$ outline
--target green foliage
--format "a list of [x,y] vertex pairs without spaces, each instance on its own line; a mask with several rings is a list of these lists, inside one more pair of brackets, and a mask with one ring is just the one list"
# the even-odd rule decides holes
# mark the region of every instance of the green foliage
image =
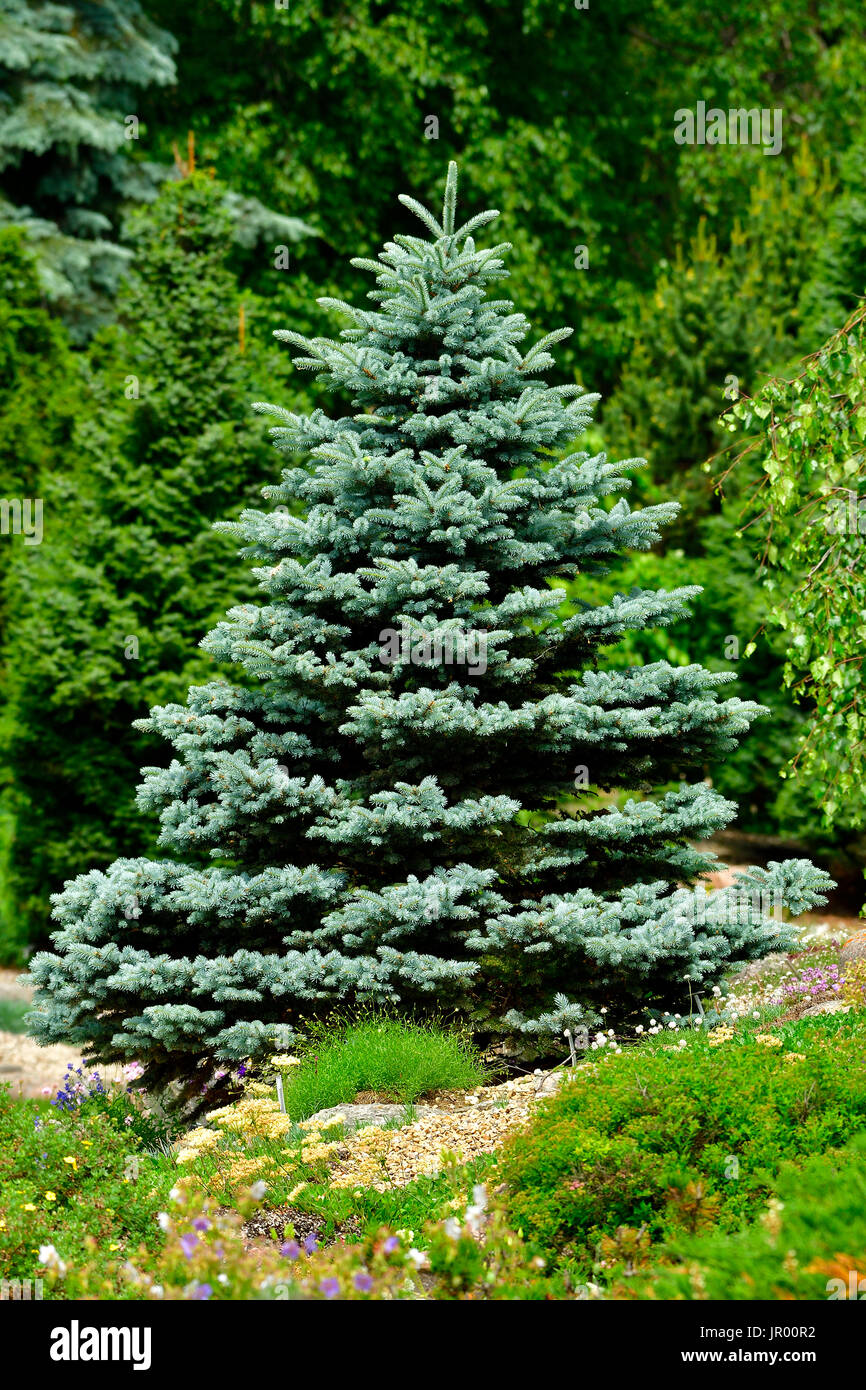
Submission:
[[[751,489],[749,477],[728,476],[724,508],[710,460],[729,437],[719,416],[724,404],[757,391],[769,372],[785,368],[798,352],[819,346],[821,323],[845,293],[866,283],[856,272],[857,195],[839,193],[829,156],[818,159],[812,138],[801,137],[784,163],[766,160],[749,192],[747,208],[734,221],[728,244],[722,245],[703,217],[687,246],[678,245],[672,262],[663,261],[654,291],[638,299],[626,323],[631,349],[619,383],[603,414],[604,444],[647,454],[651,469],[636,482],[639,495],[655,501],[672,487],[685,506],[665,539],[672,558],[638,557],[646,575],[677,573],[684,555],[690,556],[693,577],[704,586],[701,624],[680,623],[667,635],[691,661],[737,672],[739,693],[770,707],[773,716],[760,743],[745,746],[737,761],[723,760],[706,768],[716,787],[737,802],[741,829],[825,841],[830,837],[822,825],[823,779],[810,778],[791,787],[783,777],[793,749],[805,738],[813,700],[798,709],[784,690],[786,637],[766,621],[766,597],[751,533],[739,535],[738,516]],[[638,634],[634,645],[645,660],[646,637]],[[732,662],[725,649],[733,636],[739,653]]]
[[770,1048],[748,1033],[718,1047],[699,1035],[683,1049],[672,1043],[651,1050],[642,1046],[608,1058],[601,1067],[579,1072],[504,1149],[500,1168],[508,1187],[509,1212],[515,1229],[549,1250],[565,1253],[586,1271],[603,1236],[614,1237],[618,1227],[645,1228],[650,1239],[716,1222],[727,1231],[763,1210],[782,1162],[836,1148],[866,1126],[866,1099],[859,1074],[862,1034],[846,1020],[812,1019],[785,1027],[779,1048]]
[[[784,635],[773,628],[765,629],[766,609],[764,590],[755,577],[756,567],[749,540],[736,532],[734,520],[726,515],[706,517],[701,528],[703,554],[687,556],[680,547],[630,555],[617,573],[620,591],[675,588],[687,564],[690,579],[701,588],[699,623],[690,612],[666,626],[626,632],[618,646],[609,648],[605,659],[616,668],[664,660],[682,667],[694,662],[737,679],[732,689],[743,698],[753,700],[771,712],[762,722],[760,737],[743,740],[734,758],[708,759],[703,770],[715,789],[738,806],[737,830],[765,835],[772,827],[817,846],[834,838],[821,824],[821,786],[806,786],[780,776],[791,756],[791,749],[806,732],[808,711],[792,704],[781,687],[785,648]],[[582,577],[568,585],[569,597],[599,602],[606,592],[606,582]]]
[[[9,603],[17,618],[15,599],[9,595],[8,571],[42,543],[50,547],[57,518],[45,515],[41,484],[46,471],[64,466],[71,453],[75,422],[83,414],[81,373],[62,324],[51,318],[42,301],[36,264],[20,229],[0,227],[0,497],[10,506],[8,534],[0,535],[0,642],[8,641]],[[16,919],[16,906],[6,874],[0,869],[0,957],[14,956],[21,939],[21,925]],[[0,767],[0,865],[8,863],[15,830],[7,785],[9,770]],[[5,651],[1,658],[4,694],[10,678]],[[15,508],[21,509],[17,535]]]
[[161,1242],[156,1217],[170,1184],[158,1189],[157,1169],[129,1128],[112,1122],[112,1117],[90,1106],[66,1116],[32,1102],[13,1100],[7,1084],[0,1091],[0,1264],[7,1279],[46,1277],[54,1259],[44,1247],[52,1246],[65,1263],[89,1263],[98,1270],[121,1262],[116,1253],[128,1242],[148,1239],[154,1248]]
[[[228,264],[232,242],[224,188],[203,173],[167,185],[158,200],[131,220],[132,271],[118,298],[118,325],[97,335],[86,366],[87,411],[62,451],[58,440],[40,472],[39,492],[44,501],[46,543],[26,549],[17,538],[6,597],[17,618],[6,639],[5,764],[13,787],[7,801],[14,821],[6,847],[4,872],[17,944],[45,939],[49,909],[46,890],[68,877],[83,857],[108,864],[120,848],[143,850],[153,837],[134,809],[132,787],[147,745],[129,726],[155,700],[177,698],[212,669],[212,660],[189,643],[235,599],[252,596],[254,584],[232,571],[233,543],[210,528],[212,518],[234,514],[255,500],[269,465],[269,448],[249,410],[249,400],[281,383],[281,365],[267,341],[267,312],[251,295],[242,298]],[[59,370],[59,401],[65,403],[81,378],[71,365],[46,358],[44,370]],[[46,428],[33,430],[37,445],[46,437]]]
[[[833,0],[817,15],[809,0],[768,0],[757,23],[748,0],[713,8],[698,0],[672,6],[663,0],[607,0],[602,17],[534,0],[478,6],[454,0],[421,9],[413,0],[359,0],[348,19],[340,5],[294,0],[285,8],[226,0],[180,9],[168,0],[151,0],[149,12],[177,37],[183,83],[170,91],[151,89],[142,103],[149,125],[180,141],[194,127],[202,154],[232,186],[253,195],[268,187],[274,205],[305,208],[324,235],[301,249],[301,263],[314,282],[353,300],[363,291],[363,277],[347,281],[342,262],[359,251],[366,256],[393,231],[393,192],[405,185],[432,199],[446,159],[460,159],[471,201],[500,207],[515,240],[510,264],[516,297],[533,321],[556,321],[567,305],[577,331],[560,359],[566,371],[606,394],[614,387],[631,346],[626,328],[638,297],[651,296],[661,263],[687,244],[701,216],[708,217],[724,257],[758,180],[766,183],[794,262],[800,259],[806,231],[818,214],[815,204],[787,203],[796,137],[805,130],[820,164],[826,157],[852,197],[859,194],[862,164],[855,156],[863,126],[864,92],[855,75],[863,68],[865,40],[853,0]],[[785,111],[782,154],[768,159],[758,147],[680,147],[673,140],[674,113],[699,97],[721,107],[779,106]],[[731,322],[761,314],[761,281],[751,277],[741,312],[734,304],[716,306]],[[731,365],[724,365],[721,379],[697,383],[698,396],[719,390]],[[588,247],[589,268],[575,269],[576,247]],[[659,467],[664,470],[673,441],[663,439]],[[643,444],[626,443],[626,453],[642,452]]]
[[631,349],[619,384],[602,416],[605,441],[618,452],[626,448],[648,457],[652,481],[642,483],[652,501],[676,486],[684,509],[667,542],[700,550],[703,535],[695,525],[713,505],[712,483],[705,461],[721,447],[725,431],[718,418],[724,403],[752,390],[771,368],[784,366],[794,352],[800,327],[797,299],[811,272],[834,184],[826,163],[820,164],[806,138],[799,140],[792,158],[776,171],[763,164],[750,191],[748,205],[732,226],[729,247],[723,248],[703,217],[686,247],[678,246],[672,264],[663,261],[653,293],[641,299],[626,328]]
[[739,1301],[863,1299],[863,1272],[866,1262],[866,1147],[861,1140],[840,1151],[832,1151],[797,1165],[786,1163],[781,1168],[767,1211],[740,1232],[713,1231],[694,1236],[681,1233],[667,1243],[657,1262],[627,1278],[619,1271],[604,1271],[611,1286],[604,1297]]
[[822,349],[805,360],[798,375],[771,379],[754,397],[736,403],[728,414],[729,429],[738,435],[735,464],[756,486],[743,512],[759,554],[771,621],[785,633],[787,661],[783,672],[787,686],[814,705],[813,717],[790,767],[800,782],[821,787],[823,812],[829,823],[862,826],[866,809],[862,771],[866,714],[862,671],[866,598],[863,579],[862,538],[866,531],[866,511],[860,493],[866,473],[866,397],[863,379],[866,312],[862,307]]
[[111,302],[129,255],[113,241],[120,204],[152,198],[160,173],[152,162],[134,160],[129,151],[146,130],[133,131],[128,118],[138,119],[143,92],[149,87],[174,83],[174,39],[150,20],[136,0],[69,0],[61,5],[39,0],[5,0],[0,13],[0,84],[5,95],[0,120],[0,222],[21,224],[37,255],[43,292],[65,310],[76,336],[83,336],[111,316]]
[[[360,1003],[424,1012],[431,998],[471,1020],[475,1031],[535,1055],[559,1046],[563,1027],[597,1025],[604,1007],[619,1019],[651,1004],[674,1008],[694,982],[712,986],[732,961],[758,958],[792,939],[749,898],[765,892],[797,914],[821,902],[830,879],[803,861],[774,862],[715,898],[710,932],[701,916],[706,895],[689,889],[716,861],[688,846],[728,823],[735,809],[702,781],[705,762],[731,753],[760,707],[719,696],[727,674],[660,663],[600,671],[597,652],[626,634],[682,617],[694,588],[609,594],[603,602],[567,604],[557,581],[606,576],[624,552],[650,549],[676,505],[628,508],[622,466],[564,445],[584,431],[595,399],[578,386],[547,386],[552,347],[570,332],[562,328],[523,348],[529,322],[486,290],[504,276],[503,245],[477,250],[474,235],[497,214],[480,213],[457,225],[455,165],[450,165],[441,220],[404,196],[428,235],[397,238],[373,261],[356,262],[377,278],[368,309],[322,299],[352,321],[337,340],[280,332],[303,355],[296,360],[352,405],[343,417],[266,405],[280,449],[311,454],[310,467],[289,467],[265,495],[278,506],[221,525],[256,562],[261,600],[234,607],[202,645],[241,676],[190,688],[187,703],[156,706],[138,728],[164,737],[176,751],[170,767],[145,767],[138,805],[160,815],[162,859],[125,859],[72,881],[56,901],[55,951],[34,957],[36,1036],[73,1039],[96,1058],[140,1058],[153,1088],[180,1079],[192,1095],[216,1064],[291,1047],[308,1020]],[[676,783],[676,791],[598,811],[599,793]],[[573,785],[576,764],[588,773],[584,804],[568,815],[556,809]],[[465,657],[483,639],[483,662]],[[408,634],[396,653],[387,635]]]
[[44,306],[35,262],[20,228],[0,228],[0,461],[0,491],[4,497],[33,497],[47,460],[57,461],[69,444],[80,396],[79,373],[62,324],[51,317]]
[[333,1021],[324,1026],[304,1045],[302,1065],[287,1071],[285,1093],[287,1112],[295,1119],[304,1119],[321,1109],[352,1101],[358,1091],[371,1091],[384,1098],[409,1104],[432,1091],[467,1088],[484,1084],[487,1075],[466,1039],[445,1027],[376,1015],[335,1030]]

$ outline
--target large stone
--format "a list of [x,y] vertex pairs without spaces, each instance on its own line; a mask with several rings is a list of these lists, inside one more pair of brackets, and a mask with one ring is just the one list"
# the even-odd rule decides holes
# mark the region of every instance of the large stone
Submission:
[[801,1017],[811,1017],[841,1013],[847,1013],[850,1006],[846,1005],[839,999],[834,999],[812,1005],[802,1013]]
[[[563,1083],[568,1080],[574,1069],[558,1068],[552,1071],[545,1073],[537,1077],[534,1089],[537,1094],[550,1094],[556,1092]],[[576,1069],[580,1069],[582,1064],[578,1064]]]
[[303,1123],[307,1129],[323,1125],[330,1121],[340,1119],[348,1133],[359,1128],[370,1125],[381,1127],[399,1120],[409,1124],[415,1119],[420,1120],[444,1113],[440,1108],[432,1106],[415,1106],[411,1119],[406,1119],[407,1110],[405,1104],[371,1103],[369,1104],[349,1104],[339,1105],[320,1110]]
[[866,959],[866,929],[857,932],[844,943],[839,958],[841,964],[849,964],[859,960]]

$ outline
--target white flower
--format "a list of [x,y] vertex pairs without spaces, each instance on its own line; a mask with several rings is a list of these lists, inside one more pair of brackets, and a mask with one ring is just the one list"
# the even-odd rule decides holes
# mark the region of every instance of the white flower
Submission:
[[160,1298],[163,1296],[163,1286],[159,1285],[153,1285],[150,1290],[150,1292],[153,1297]]
[[252,1197],[259,1202],[264,1196],[267,1189],[267,1183],[261,1180],[259,1180],[253,1184],[250,1190]]
[[66,1270],[66,1265],[63,1260],[59,1257],[57,1250],[53,1244],[40,1245],[38,1254],[39,1264],[52,1269],[56,1269],[61,1278],[65,1276]]
[[667,1025],[669,1029],[674,1030],[678,1027],[675,1021],[670,1021]]
[[165,1212],[160,1212],[157,1218],[160,1229],[164,1232],[168,1230],[170,1223],[170,1216]]
[[643,1034],[644,1030],[644,1025],[637,1025],[636,1030],[635,1030],[637,1034]]
[[170,1201],[176,1201],[180,1199],[181,1193],[180,1189],[174,1186],[169,1192],[168,1196]]
[[445,1220],[443,1229],[448,1237],[455,1240],[458,1239],[461,1233],[461,1227],[459,1223],[455,1218],[452,1217]]
[[410,1262],[418,1269],[426,1268],[429,1263],[428,1257],[425,1252],[420,1251],[413,1247],[408,1252],[407,1257]]

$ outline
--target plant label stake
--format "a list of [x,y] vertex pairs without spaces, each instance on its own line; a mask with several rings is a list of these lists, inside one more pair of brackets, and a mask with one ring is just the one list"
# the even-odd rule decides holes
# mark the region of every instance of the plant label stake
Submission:
[[576,1052],[572,1032],[570,1028],[568,1028],[563,1032],[568,1041],[570,1052],[570,1063],[572,1067],[576,1066]]
[[286,1109],[283,1079],[282,1075],[278,1073],[276,1079],[276,1088],[279,1105],[281,1113],[286,1113]]

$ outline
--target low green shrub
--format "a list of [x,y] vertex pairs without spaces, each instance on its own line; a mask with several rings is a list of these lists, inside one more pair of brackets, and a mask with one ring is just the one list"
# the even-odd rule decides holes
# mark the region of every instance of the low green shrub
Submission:
[[307,1118],[319,1110],[352,1101],[359,1091],[367,1091],[407,1105],[421,1096],[438,1090],[461,1089],[482,1085],[488,1077],[469,1041],[452,1029],[429,1022],[413,1022],[375,1015],[339,1024],[330,1023],[309,1039],[300,1064],[287,1072],[286,1103],[289,1115],[296,1120]]
[[695,1236],[679,1235],[668,1243],[658,1262],[630,1277],[621,1269],[612,1278],[607,1296],[616,1299],[654,1299],[751,1301],[755,1300],[866,1299],[866,1146],[861,1139],[842,1152],[835,1151],[806,1160],[802,1165],[784,1164],[777,1182],[777,1194],[761,1217],[738,1233],[714,1231]]
[[510,1220],[522,1235],[589,1268],[600,1239],[623,1226],[642,1228],[651,1242],[676,1229],[696,1231],[713,1222],[731,1230],[764,1207],[781,1164],[787,1159],[804,1158],[841,1145],[866,1126],[866,1089],[862,1082],[862,1034],[846,1020],[827,1017],[788,1025],[781,1037],[751,1033],[717,1047],[703,1034],[686,1044],[634,1048],[575,1075],[503,1149],[499,1170],[508,1185]]
[[39,1278],[58,1265],[77,1265],[87,1261],[96,1268],[122,1259],[127,1244],[146,1239],[153,1245],[161,1237],[156,1217],[170,1185],[144,1151],[140,1140],[128,1127],[116,1126],[105,1112],[88,1106],[67,1114],[37,1102],[13,1098],[8,1084],[0,1089],[0,1270],[5,1279]]

